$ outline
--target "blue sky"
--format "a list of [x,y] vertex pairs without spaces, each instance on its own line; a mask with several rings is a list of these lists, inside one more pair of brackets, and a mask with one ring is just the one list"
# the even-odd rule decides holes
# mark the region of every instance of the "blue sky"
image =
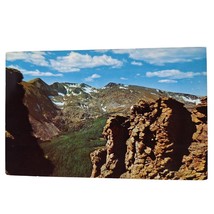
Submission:
[[173,48],[129,49],[98,50],[64,51],[49,51],[27,52],[10,52],[6,54],[6,66],[18,69],[24,74],[24,81],[27,81],[39,77],[49,84],[56,82],[70,82],[81,83],[83,82],[95,87],[102,87],[110,82],[137,85],[165,90],[169,91],[186,93],[200,95],[207,95],[207,79],[206,56],[206,48],[199,48]]

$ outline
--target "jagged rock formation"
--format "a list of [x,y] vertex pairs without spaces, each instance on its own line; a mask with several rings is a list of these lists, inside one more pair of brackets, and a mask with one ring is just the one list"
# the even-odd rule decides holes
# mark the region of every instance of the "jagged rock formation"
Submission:
[[114,116],[109,119],[104,129],[103,134],[107,140],[106,146],[105,148],[101,148],[98,150],[90,154],[93,166],[92,177],[96,177],[100,174],[104,177],[119,177],[125,170],[125,166],[124,159],[126,151],[126,147],[124,146],[127,139],[129,137],[128,132],[128,126],[129,122],[126,122],[126,118],[121,116]]
[[190,179],[206,179],[207,177],[207,151],[208,147],[207,143],[208,139],[207,130],[207,99],[206,97],[202,99],[200,104],[196,106],[196,107],[192,112],[192,120],[196,128],[196,129],[192,136],[192,142],[189,148],[189,154],[185,156],[184,157],[182,161],[183,165],[182,166],[179,170],[176,175],[178,177]]
[[33,131],[32,126],[29,120],[29,113],[28,108],[24,105],[23,100],[25,95],[25,91],[22,84],[21,84],[23,76],[20,72],[14,69],[6,69],[6,173],[12,175],[49,175],[52,173],[53,167],[52,163],[44,157],[44,154],[39,145],[38,139],[33,136]]
[[130,116],[126,117],[116,115],[109,118],[103,132],[103,134],[107,141],[106,146],[95,151],[90,154],[93,167],[91,177],[110,177],[133,178],[158,179],[207,179],[207,117],[206,113],[207,105],[205,99],[191,112],[186,109],[183,104],[171,98],[160,98],[154,102],[147,102],[140,100],[137,105],[131,107]]

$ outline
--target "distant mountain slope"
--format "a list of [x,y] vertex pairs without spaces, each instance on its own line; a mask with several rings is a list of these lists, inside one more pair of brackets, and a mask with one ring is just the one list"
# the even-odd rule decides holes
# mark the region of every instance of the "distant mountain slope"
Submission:
[[56,95],[53,90],[50,90],[49,86],[40,79],[37,79],[32,81],[26,82],[21,82],[22,85],[25,91],[24,102],[24,103],[27,107],[29,111],[29,119],[32,125],[34,136],[44,141],[44,140],[48,140],[59,134],[62,127],[63,123],[62,119],[58,117],[61,113],[51,100],[50,101],[49,95]]
[[27,82],[32,85],[33,85],[43,93],[47,96],[57,96],[58,94],[56,90],[54,90],[47,84],[42,80],[39,78],[35,78],[37,79],[34,79],[30,81]]
[[[59,96],[65,96],[63,100],[66,101],[65,104],[71,103],[71,100],[75,100],[75,99],[83,101],[94,99],[101,99],[104,101],[96,104],[100,105],[102,103],[107,101],[107,105],[105,111],[103,105],[101,107],[102,111],[114,112],[114,108],[120,107],[120,106],[124,109],[124,102],[129,104],[131,100],[140,99],[144,99],[149,101],[153,101],[160,97],[170,97],[175,99],[187,105],[194,105],[200,103],[200,97],[195,95],[179,93],[164,91],[157,89],[149,88],[140,86],[132,85],[128,85],[112,83],[107,84],[104,88],[95,88],[83,83],[79,84],[75,83],[58,83],[58,82],[51,85],[50,86],[54,91],[55,94],[57,90]],[[123,105],[121,106],[121,102],[123,102]]]
[[127,114],[132,104],[137,102],[139,99],[143,99],[146,101],[154,101],[161,97],[166,97],[173,98],[185,104],[189,108],[193,107],[200,102],[200,97],[193,95],[188,94],[178,93],[163,91],[158,89],[148,88],[140,86],[119,84],[115,83],[108,83],[105,87],[101,88],[95,88],[83,83],[79,84],[75,83],[55,83],[50,86],[55,94],[57,91],[58,95],[56,96],[52,96],[50,97],[52,101],[58,108],[62,110],[63,114],[63,118],[66,124],[70,128],[77,128],[83,124],[86,119],[99,117],[100,115],[119,113],[125,115]]

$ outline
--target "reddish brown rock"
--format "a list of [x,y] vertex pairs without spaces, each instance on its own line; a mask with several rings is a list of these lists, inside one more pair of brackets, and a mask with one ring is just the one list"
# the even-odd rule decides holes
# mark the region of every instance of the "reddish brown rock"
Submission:
[[108,120],[103,133],[107,141],[105,149],[107,155],[102,158],[102,166],[100,167],[100,162],[93,161],[94,159],[99,160],[99,153],[94,152],[92,156],[93,170],[101,172],[99,173],[92,173],[92,177],[110,177],[133,178],[160,179],[207,179],[207,126],[206,122],[207,118],[206,111],[207,106],[206,102],[206,98],[190,112],[183,104],[171,98],[161,98],[154,102],[150,103],[140,100],[138,104],[132,106],[129,118],[116,116],[112,117]]
[[[128,133],[127,129],[130,122],[126,122],[127,118],[120,116],[113,116],[107,120],[106,126],[104,127],[103,134],[106,140],[107,140],[105,153],[106,153],[105,159],[105,163],[100,167],[100,162],[96,164],[99,159],[99,158],[104,150],[96,152],[91,153],[91,157],[93,165],[92,175],[90,176],[95,177],[119,177],[124,171],[125,173],[125,161],[126,145],[126,141],[128,138]],[[97,171],[101,171],[99,175],[97,175]],[[103,157],[102,160],[104,159]]]
[[46,141],[51,139],[55,136],[59,135],[59,133],[61,133],[63,125],[63,121],[59,117],[60,113],[61,113],[49,98],[48,96],[52,95],[48,90],[48,85],[41,80],[40,79],[36,79],[36,80],[28,82],[21,82],[22,87],[25,91],[23,100],[25,105],[28,109],[29,113],[29,120],[32,126],[33,131],[33,135],[43,141]]
[[93,168],[91,175],[91,177],[95,177],[99,176],[99,175],[101,171],[101,166],[105,163],[106,159],[106,148],[102,148],[98,149],[91,153],[90,156],[92,162]]

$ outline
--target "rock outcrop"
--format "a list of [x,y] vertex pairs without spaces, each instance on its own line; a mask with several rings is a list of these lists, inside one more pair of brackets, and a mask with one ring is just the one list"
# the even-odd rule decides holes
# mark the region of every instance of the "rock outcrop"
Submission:
[[33,136],[33,132],[32,125],[29,120],[29,113],[28,108],[24,105],[23,101],[25,96],[25,91],[22,84],[21,85],[23,76],[20,72],[14,69],[7,69],[6,72],[6,147],[6,173],[12,175],[49,175],[52,173],[53,167],[52,163],[44,157],[44,153],[39,146],[39,140]]
[[13,100],[14,98],[13,93],[16,93],[17,87],[14,87],[18,84],[23,91],[23,95],[22,99],[23,105],[25,105],[28,111],[28,117],[32,127],[33,132],[31,133],[36,137],[43,141],[47,141],[58,135],[65,130],[65,124],[62,116],[62,112],[60,108],[50,99],[58,96],[58,92],[39,78],[34,79],[28,82],[23,81],[23,76],[21,72],[15,69],[10,68],[6,68],[6,82],[7,100]]
[[93,166],[93,170],[92,175],[94,177],[99,176],[99,172],[103,177],[118,177],[124,172],[125,168],[125,164],[124,159],[126,151],[126,149],[125,144],[128,137],[129,136],[127,130],[129,123],[130,122],[127,122],[125,117],[119,116],[114,116],[116,117],[112,117],[108,120],[103,132],[104,137],[107,139],[106,148],[102,148],[98,150],[91,153],[91,158]]
[[109,118],[105,127],[104,126],[103,134],[107,141],[106,146],[91,153],[91,159],[93,167],[91,177],[132,178],[157,179],[192,179],[201,180],[207,178],[207,109],[206,97],[200,103],[191,112],[185,108],[183,104],[171,98],[161,98],[153,102],[147,102],[140,100],[137,105],[133,105],[131,108],[130,116],[126,117],[116,115]]

